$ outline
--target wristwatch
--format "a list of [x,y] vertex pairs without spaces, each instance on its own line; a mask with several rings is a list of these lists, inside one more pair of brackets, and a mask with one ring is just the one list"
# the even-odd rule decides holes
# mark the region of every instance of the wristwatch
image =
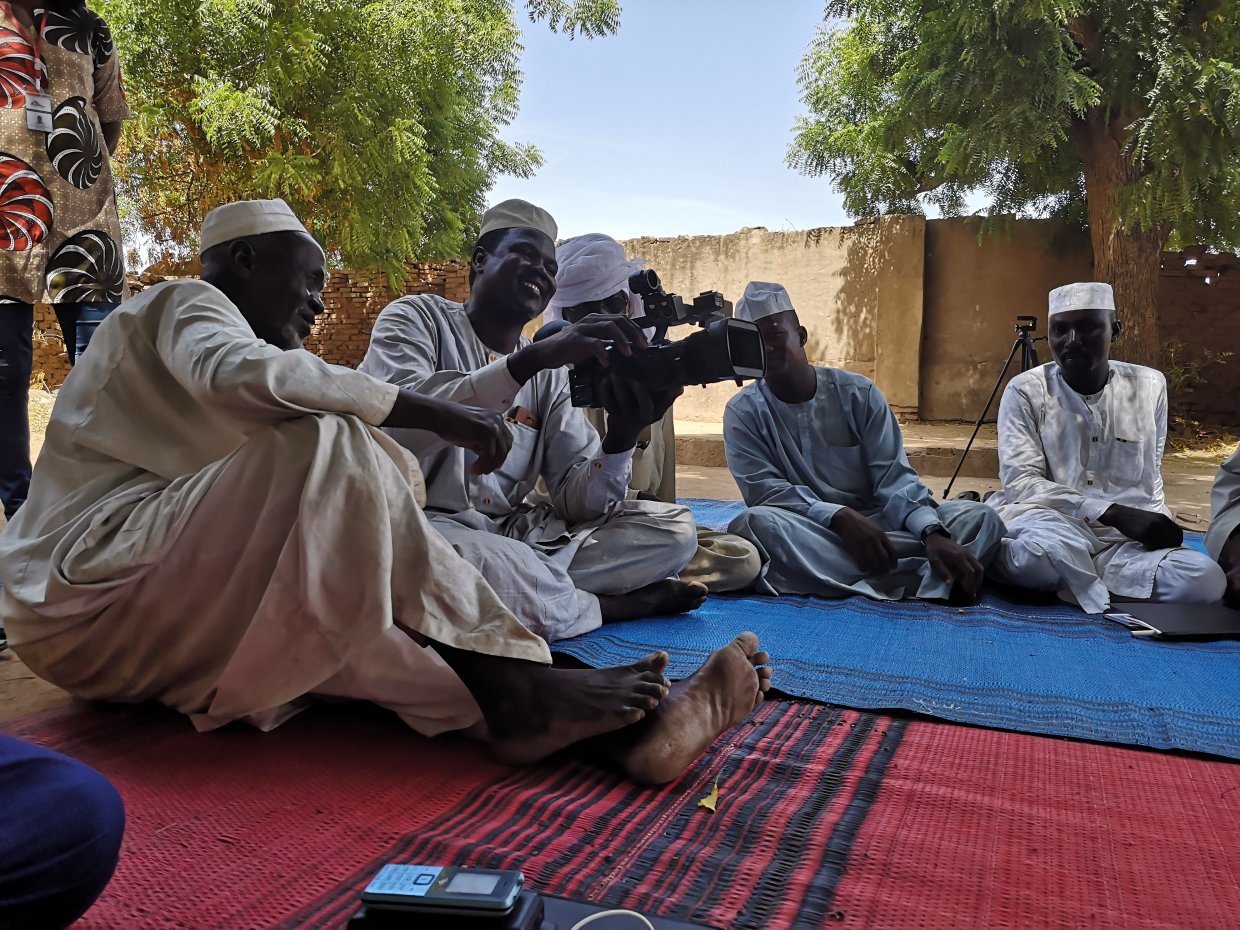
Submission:
[[920,538],[923,543],[930,534],[939,534],[951,540],[951,535],[941,523],[934,523],[927,526],[922,532]]

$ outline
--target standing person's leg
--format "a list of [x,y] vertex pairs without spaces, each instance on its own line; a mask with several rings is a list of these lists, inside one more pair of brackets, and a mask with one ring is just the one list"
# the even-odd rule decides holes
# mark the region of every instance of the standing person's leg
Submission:
[[5,809],[0,825],[0,927],[61,929],[80,917],[101,894],[115,870],[124,829],[124,808],[118,793],[103,776],[78,761],[28,743],[0,735],[0,793]]
[[31,476],[28,398],[33,355],[32,350],[33,306],[25,303],[0,304],[0,497],[6,518],[11,518],[26,499]]
[[76,322],[76,331],[74,344],[75,352],[70,354],[71,363],[75,362],[86,350],[95,332],[103,321],[118,305],[117,303],[100,301],[101,302],[87,302],[78,304],[78,312]]
[[78,319],[82,304],[76,302],[52,303],[53,309],[62,332],[65,350],[70,366],[75,363],[78,352]]

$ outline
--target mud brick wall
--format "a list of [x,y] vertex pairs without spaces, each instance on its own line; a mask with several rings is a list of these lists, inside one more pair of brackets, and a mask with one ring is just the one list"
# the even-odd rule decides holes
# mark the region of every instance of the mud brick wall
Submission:
[[378,315],[386,305],[398,296],[431,293],[462,303],[468,296],[468,265],[461,261],[452,260],[432,263],[413,263],[408,266],[400,295],[393,290],[386,274],[382,272],[337,271],[332,274],[323,295],[326,311],[318,320],[304,346],[328,362],[354,367],[360,363],[369,344],[370,332]]
[[46,385],[50,388],[57,388],[68,374],[70,367],[62,333],[54,311],[50,304],[37,304],[34,315],[32,385]]

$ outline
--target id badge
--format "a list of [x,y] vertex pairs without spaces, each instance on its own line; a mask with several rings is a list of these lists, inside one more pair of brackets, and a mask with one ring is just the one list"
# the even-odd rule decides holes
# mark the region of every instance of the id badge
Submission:
[[26,95],[26,113],[28,129],[49,134],[53,130],[52,103],[50,95],[36,94]]

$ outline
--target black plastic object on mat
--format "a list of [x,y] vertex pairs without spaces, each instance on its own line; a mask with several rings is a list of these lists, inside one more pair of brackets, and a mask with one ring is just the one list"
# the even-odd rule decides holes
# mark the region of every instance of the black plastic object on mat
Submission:
[[[370,910],[362,905],[347,924],[348,930],[568,930],[585,917],[610,909],[605,907],[540,895],[530,890],[521,894],[515,907],[508,914],[498,917],[450,917],[446,915],[416,914],[405,912]],[[647,916],[657,930],[703,930],[703,925]]]

